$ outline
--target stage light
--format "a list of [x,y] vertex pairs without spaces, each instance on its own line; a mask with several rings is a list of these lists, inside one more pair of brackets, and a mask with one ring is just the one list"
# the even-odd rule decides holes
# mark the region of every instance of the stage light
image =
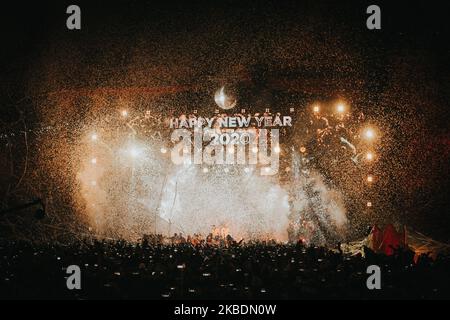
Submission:
[[126,110],[122,110],[121,113],[122,117],[127,117],[128,115],[128,111]]
[[160,152],[164,154],[167,153],[167,149],[165,147],[161,147]]
[[132,148],[130,151],[130,155],[133,157],[137,157],[139,155],[139,151],[135,148]]
[[320,106],[317,104],[313,106],[313,112],[315,113],[319,113],[320,111]]
[[97,159],[96,158],[92,158],[91,161],[92,164],[96,164],[97,163]]
[[367,152],[366,154],[366,158],[368,161],[372,161],[374,158],[374,154],[371,152]]
[[306,148],[302,146],[301,148],[300,146],[300,151],[301,153],[305,153],[306,152]]
[[373,181],[373,176],[372,175],[368,175],[367,178],[367,182],[372,183]]
[[373,205],[371,201],[368,201],[366,205],[368,207],[372,207]]
[[253,147],[252,150],[253,153],[257,153],[258,152],[258,148],[257,147]]
[[128,151],[129,154],[132,158],[136,158],[140,156],[142,152],[143,151],[136,146],[131,146]]
[[370,128],[366,128],[363,133],[364,138],[368,140],[373,140],[375,137],[375,133],[374,129],[369,127]]
[[281,151],[280,147],[278,146],[277,145],[274,149],[275,154],[276,153],[280,153]]
[[345,112],[346,108],[344,104],[342,103],[338,103],[336,106],[336,111],[341,114]]

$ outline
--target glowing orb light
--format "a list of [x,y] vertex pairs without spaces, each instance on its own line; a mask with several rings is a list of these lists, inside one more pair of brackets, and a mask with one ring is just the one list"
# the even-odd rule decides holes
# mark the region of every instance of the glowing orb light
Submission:
[[278,146],[277,145],[274,149],[275,154],[276,153],[280,153],[281,151],[280,147]]
[[216,91],[214,98],[215,101],[218,106],[223,109],[226,110],[234,108],[236,105],[236,99],[230,96],[225,93],[225,89],[226,88],[222,87],[220,89]]
[[342,103],[338,103],[336,107],[337,112],[341,114],[345,112],[345,108],[346,109],[344,104]]
[[136,158],[140,156],[142,152],[140,149],[135,146],[132,146],[128,151],[129,155],[134,158]]
[[367,177],[367,181],[370,183],[373,182],[373,176],[372,175],[368,175]]
[[320,111],[320,106],[318,105],[314,105],[313,108],[313,112],[315,113],[319,113]]
[[373,129],[371,128],[366,128],[364,132],[364,136],[367,140],[371,140],[375,137],[375,133]]
[[368,201],[366,205],[368,207],[372,207],[373,205],[371,201]]
[[371,152],[367,152],[366,154],[366,158],[368,161],[372,161],[374,158],[374,154]]

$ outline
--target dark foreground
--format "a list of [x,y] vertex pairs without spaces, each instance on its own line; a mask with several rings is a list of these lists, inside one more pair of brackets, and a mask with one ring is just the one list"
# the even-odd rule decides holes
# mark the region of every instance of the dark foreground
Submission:
[[[35,245],[19,242],[0,242],[0,299],[26,298],[39,299],[197,299],[309,299],[320,298],[337,299],[341,298],[372,299],[417,299],[450,298],[450,258],[441,256],[435,261],[423,256],[414,264],[412,252],[402,252],[390,257],[368,253],[366,258],[344,256],[337,251],[332,251],[325,248],[307,248],[296,245],[270,245],[261,243],[223,247],[204,245],[195,247],[189,244],[165,245],[151,245],[146,243],[135,245],[121,241],[111,242],[85,242],[68,245]],[[70,265],[78,265],[81,270],[81,290],[68,290],[66,284],[66,268]],[[367,290],[366,281],[369,276],[366,272],[368,265],[377,264],[381,269],[381,290]]]

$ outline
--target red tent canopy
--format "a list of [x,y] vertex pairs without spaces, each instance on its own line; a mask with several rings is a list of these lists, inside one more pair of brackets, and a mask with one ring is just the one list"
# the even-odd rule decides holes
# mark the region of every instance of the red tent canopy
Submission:
[[371,240],[371,249],[379,253],[383,253],[387,255],[392,255],[395,248],[404,247],[405,245],[405,236],[403,232],[398,232],[393,225],[389,224],[382,230],[375,225],[372,229],[370,236]]

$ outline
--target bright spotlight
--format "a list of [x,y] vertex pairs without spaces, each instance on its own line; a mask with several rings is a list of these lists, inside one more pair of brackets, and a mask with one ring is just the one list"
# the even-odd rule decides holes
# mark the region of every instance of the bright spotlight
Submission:
[[374,154],[371,152],[367,152],[366,154],[366,158],[368,161],[372,161],[374,158]]
[[367,178],[367,182],[372,183],[373,181],[373,176],[372,175],[368,175]]
[[315,113],[319,113],[320,111],[320,106],[318,105],[314,105],[313,108],[313,112]]
[[306,151],[306,149],[303,145],[301,148],[300,146],[300,151],[301,153],[305,153]]
[[371,201],[368,201],[366,204],[367,207],[372,207],[373,205]]
[[274,148],[274,152],[276,153],[280,153],[281,150],[279,146],[277,146]]
[[123,117],[127,117],[128,115],[128,111],[127,110],[123,110],[122,109],[121,114]]
[[134,146],[129,149],[129,153],[131,157],[136,158],[140,156],[141,152],[141,150],[135,146]]
[[257,153],[258,152],[258,148],[257,147],[253,147],[252,150],[253,153]]
[[345,112],[345,108],[346,109],[344,104],[342,103],[338,103],[336,107],[337,112],[341,114]]
[[264,169],[266,173],[269,173],[271,169],[270,167],[265,167]]
[[369,140],[371,140],[375,137],[375,133],[373,129],[372,128],[369,128],[365,129],[364,133],[364,137]]

